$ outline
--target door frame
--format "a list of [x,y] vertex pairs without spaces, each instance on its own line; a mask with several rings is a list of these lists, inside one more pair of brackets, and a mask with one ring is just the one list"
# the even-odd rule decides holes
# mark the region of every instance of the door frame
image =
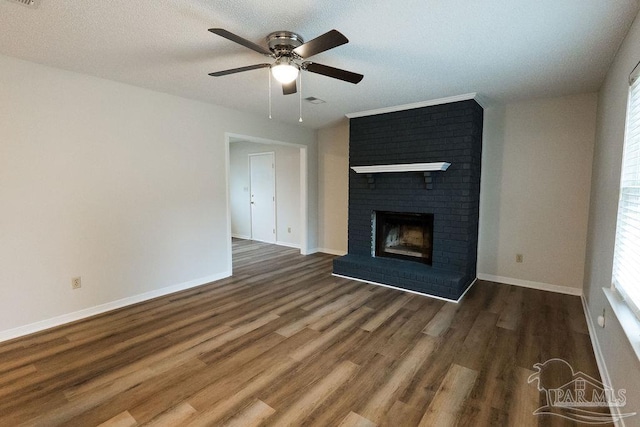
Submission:
[[300,156],[300,252],[303,256],[315,252],[308,245],[309,240],[308,237],[309,224],[308,207],[309,184],[308,175],[308,148],[306,145],[274,140],[247,135],[225,132],[225,153],[226,201],[227,213],[226,211],[227,223],[228,255],[228,271],[232,273],[232,248],[230,243],[231,239],[231,218],[230,195],[230,144],[235,141],[245,141],[262,144],[281,145],[298,148]]
[[[274,232],[273,243],[277,243],[277,200],[276,171],[275,167],[276,159],[275,151],[267,151],[269,152],[252,153],[248,154],[248,162],[249,184],[249,191],[250,195],[249,202],[251,203],[252,186],[251,169],[251,157],[270,155],[273,163],[272,172],[273,177],[272,182],[273,186],[272,190],[273,198],[273,215],[274,221],[272,225]],[[250,219],[251,239],[254,240],[253,223],[253,210],[250,203],[249,210],[250,208]],[[265,243],[271,243],[270,241]]]

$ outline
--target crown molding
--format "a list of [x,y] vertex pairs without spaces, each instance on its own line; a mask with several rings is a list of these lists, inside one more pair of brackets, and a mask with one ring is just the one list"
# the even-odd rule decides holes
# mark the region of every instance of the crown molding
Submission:
[[476,92],[442,98],[413,103],[364,111],[360,112],[349,113],[345,114],[347,118],[355,118],[401,111],[425,107],[450,103],[474,99],[481,107],[485,107],[479,98]]

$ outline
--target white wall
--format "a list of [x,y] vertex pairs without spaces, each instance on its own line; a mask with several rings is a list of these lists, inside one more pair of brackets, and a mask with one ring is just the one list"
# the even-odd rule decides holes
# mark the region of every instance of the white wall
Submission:
[[319,214],[319,222],[318,237],[320,251],[340,255],[347,254],[348,197],[349,153],[349,123],[346,119],[338,125],[318,131],[318,158],[319,172],[318,176]]
[[[113,82],[0,56],[0,216],[0,340],[85,314],[98,306],[141,295],[157,294],[173,287],[189,286],[229,274],[230,238],[227,223],[225,159],[225,132],[255,136],[310,146],[308,182],[316,183],[317,163],[314,131],[202,103]],[[316,247],[317,214],[309,214],[309,246]],[[309,189],[309,212],[317,212],[317,190],[313,184]],[[69,283],[74,276],[82,276],[82,288],[74,291]]]
[[232,236],[250,240],[251,234],[251,216],[250,209],[247,205],[250,201],[249,169],[247,164],[248,160],[248,154],[235,147],[238,143],[234,142],[230,144],[230,179],[229,183],[230,199],[231,226]]
[[[591,165],[594,140],[597,97],[594,93],[559,98],[528,101],[486,108],[484,121],[480,232],[478,263],[478,277],[515,284],[539,287],[579,294],[582,288],[588,214]],[[318,131],[319,193],[320,222],[319,237],[324,252],[343,253],[347,248],[348,179],[348,122]],[[515,263],[515,253],[524,254],[524,263]]]
[[[600,90],[597,123],[597,130],[592,179],[587,258],[585,272],[584,290],[590,317],[595,325],[598,316],[605,308],[607,321],[605,329],[596,327],[596,343],[601,350],[613,387],[627,389],[627,405],[622,412],[640,412],[640,364],[611,309],[602,289],[611,285],[613,255],[623,146],[629,74],[640,59],[638,48],[640,44],[640,22],[637,18],[620,48]],[[640,414],[626,420],[626,426],[640,426]]]
[[[582,288],[588,217],[589,193],[597,103],[597,94],[584,94],[558,98],[534,100],[486,108],[484,120],[482,176],[481,181],[481,208],[478,259],[478,277],[508,283],[534,286],[571,292],[579,294]],[[515,254],[523,254],[524,263],[515,263]]]
[[288,146],[271,144],[261,144],[243,141],[230,143],[230,197],[232,228],[233,235],[249,239],[251,235],[250,186],[249,173],[249,154],[274,152],[276,169],[276,237],[277,243],[291,246],[300,247],[300,149]]

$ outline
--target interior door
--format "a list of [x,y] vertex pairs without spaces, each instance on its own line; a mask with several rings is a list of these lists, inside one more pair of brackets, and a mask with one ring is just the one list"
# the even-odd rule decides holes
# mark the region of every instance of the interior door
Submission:
[[275,158],[274,153],[249,154],[250,184],[251,222],[251,239],[269,243],[276,243],[275,174]]

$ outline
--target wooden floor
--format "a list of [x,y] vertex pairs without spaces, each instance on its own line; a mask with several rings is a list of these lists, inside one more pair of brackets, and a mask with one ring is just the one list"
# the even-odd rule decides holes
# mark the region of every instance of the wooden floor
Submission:
[[330,276],[332,256],[320,254],[303,257],[296,250],[247,241],[234,241],[234,275],[230,278],[30,336],[0,344],[0,425],[84,426],[185,425],[406,426],[575,425],[559,417],[531,415],[544,401],[544,395],[526,380],[534,371],[533,365],[554,357],[566,359],[577,370],[599,378],[579,298],[486,282],[477,282],[460,305]]

